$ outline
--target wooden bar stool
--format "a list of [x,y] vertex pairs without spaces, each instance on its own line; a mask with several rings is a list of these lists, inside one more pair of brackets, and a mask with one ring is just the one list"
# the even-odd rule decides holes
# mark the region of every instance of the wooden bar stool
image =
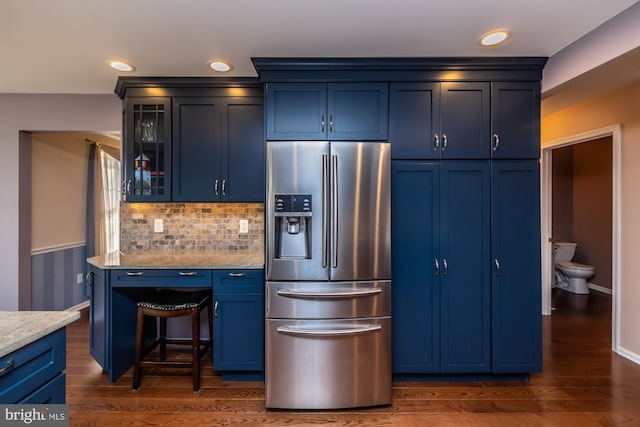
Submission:
[[[140,386],[143,366],[164,366],[180,368],[192,368],[193,392],[200,390],[200,359],[212,347],[212,298],[210,290],[196,291],[191,291],[167,289],[161,289],[137,304],[137,314],[136,339],[134,361],[133,390],[138,390]],[[192,334],[191,339],[167,339],[167,318],[185,316],[192,316]],[[166,344],[192,345],[192,362],[170,361],[166,360],[167,353]],[[144,322],[145,316],[152,316],[160,319],[160,331],[159,338],[154,341],[150,347],[144,350]],[[205,341],[200,339],[200,314],[206,306],[208,314],[209,339]],[[145,360],[149,353],[153,350],[160,345],[159,360]]]

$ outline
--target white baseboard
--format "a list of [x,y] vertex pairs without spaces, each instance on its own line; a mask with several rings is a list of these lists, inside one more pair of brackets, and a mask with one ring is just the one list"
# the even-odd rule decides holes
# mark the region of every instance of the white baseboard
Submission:
[[605,294],[612,295],[612,290],[609,288],[603,287],[589,282],[588,284],[588,288]]
[[90,306],[90,302],[91,301],[87,300],[67,309],[64,311],[79,311],[83,309],[87,308]]
[[640,355],[637,354],[621,347],[618,347],[616,353],[623,357],[639,365],[640,365]]

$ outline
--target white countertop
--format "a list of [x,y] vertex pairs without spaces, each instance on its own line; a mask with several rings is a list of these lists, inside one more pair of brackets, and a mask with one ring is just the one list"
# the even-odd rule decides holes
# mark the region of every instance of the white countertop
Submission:
[[106,269],[143,269],[148,268],[157,269],[264,269],[264,256],[262,252],[240,251],[135,251],[130,253],[114,252],[89,258],[87,262],[99,268]]
[[62,328],[80,318],[80,311],[0,311],[0,358],[29,344],[57,330]]

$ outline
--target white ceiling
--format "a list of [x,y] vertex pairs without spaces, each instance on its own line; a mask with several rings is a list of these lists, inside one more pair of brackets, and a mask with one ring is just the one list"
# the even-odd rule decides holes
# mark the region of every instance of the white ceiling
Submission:
[[[235,68],[226,76],[256,76],[250,57],[307,56],[365,57],[494,56],[551,56],[633,4],[637,0],[483,0],[453,0],[439,1],[417,0],[187,0],[173,1],[142,0],[0,0],[0,93],[113,93],[118,74],[107,67],[106,62],[111,59],[125,60],[136,66],[135,76],[213,76],[206,66],[209,59],[220,58],[230,61]],[[514,34],[504,46],[483,49],[476,43],[481,35],[494,28],[506,28]]]

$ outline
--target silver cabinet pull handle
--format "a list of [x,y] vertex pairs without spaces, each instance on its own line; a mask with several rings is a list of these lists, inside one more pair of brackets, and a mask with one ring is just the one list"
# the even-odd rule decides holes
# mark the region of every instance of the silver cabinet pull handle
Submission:
[[141,276],[145,273],[140,271],[134,272],[129,271],[125,273],[127,274],[125,275],[135,277]]
[[0,367],[0,376],[3,375],[13,368],[14,364],[14,359],[9,359],[1,369]]
[[93,285],[93,281],[94,273],[92,272],[88,272],[85,277],[85,282],[87,286],[92,287]]
[[226,179],[223,179],[222,182],[222,194],[223,196],[226,195]]
[[219,195],[218,188],[219,181],[217,178],[214,183],[214,191],[216,196]]
[[298,292],[287,289],[277,289],[277,295],[280,296],[299,298],[335,298],[358,297],[374,296],[382,293],[382,288],[371,288],[366,290],[358,291],[332,292]]
[[443,259],[443,276],[447,276],[448,272],[448,264],[446,259]]
[[192,271],[189,272],[179,272],[178,274],[183,277],[187,277],[196,276],[198,272]]
[[329,122],[329,132],[333,132],[333,117],[334,116],[330,115]]
[[500,142],[499,136],[498,134],[494,134],[493,136],[494,142],[493,151],[496,151],[498,149]]
[[500,275],[500,264],[498,258],[494,259],[494,263],[496,268],[496,272],[495,275],[498,276]]
[[127,194],[131,194],[131,188],[132,180],[128,180],[126,186],[126,192]]
[[447,137],[446,134],[442,134],[442,151],[445,151],[447,147],[448,143]]
[[217,318],[218,316],[218,312],[219,302],[217,301],[215,301],[214,306],[214,317]]
[[434,142],[434,151],[438,151],[440,145],[439,138],[438,134],[435,134],[433,138]]
[[245,273],[228,273],[229,276],[235,278],[240,278],[245,276]]
[[439,268],[440,270],[438,259],[434,259],[435,269],[435,276],[438,277],[439,275]]
[[326,268],[328,264],[328,231],[327,233],[329,211],[328,188],[329,188],[328,155],[323,153],[322,158],[322,202],[323,206],[322,215],[322,267]]
[[338,336],[362,334],[381,330],[381,325],[369,325],[366,327],[357,328],[317,330],[309,329],[302,329],[286,326],[277,327],[277,332],[293,335],[322,336]]
[[321,117],[321,132],[324,132],[325,130],[325,117],[324,113]]

